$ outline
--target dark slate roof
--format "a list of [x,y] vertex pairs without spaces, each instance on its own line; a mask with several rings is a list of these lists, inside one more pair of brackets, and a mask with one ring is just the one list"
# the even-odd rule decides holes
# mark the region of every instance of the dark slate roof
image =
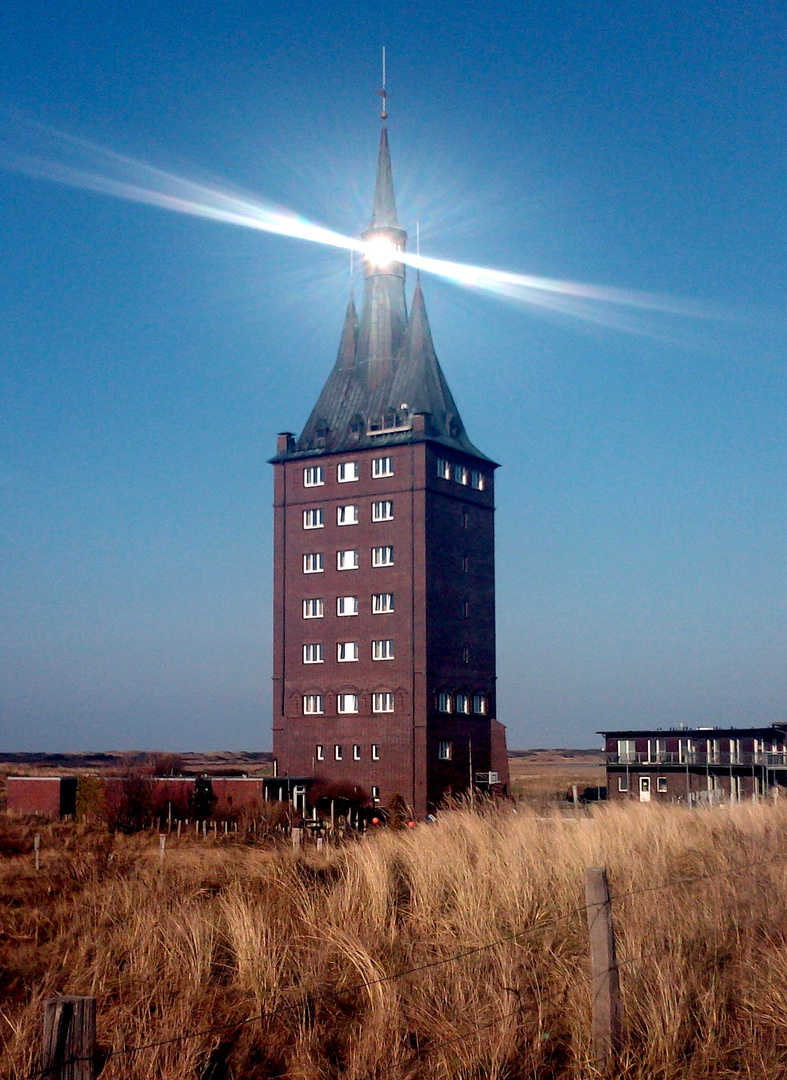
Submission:
[[[353,298],[349,301],[336,362],[295,447],[279,457],[301,456],[420,441],[436,442],[490,462],[469,440],[435,353],[421,285],[417,279],[409,319],[405,297],[405,268],[399,261],[382,268],[365,261],[363,306],[359,323]],[[372,220],[363,238],[385,237],[403,250],[407,236],[398,225],[387,131],[383,124],[379,148]],[[423,431],[412,432],[412,418],[417,415],[426,415]]]

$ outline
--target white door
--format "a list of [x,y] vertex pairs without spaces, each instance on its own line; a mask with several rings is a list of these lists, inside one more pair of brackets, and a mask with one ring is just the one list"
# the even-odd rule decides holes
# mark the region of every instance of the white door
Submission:
[[648,776],[639,776],[639,800],[642,802],[649,802],[651,798],[651,778]]

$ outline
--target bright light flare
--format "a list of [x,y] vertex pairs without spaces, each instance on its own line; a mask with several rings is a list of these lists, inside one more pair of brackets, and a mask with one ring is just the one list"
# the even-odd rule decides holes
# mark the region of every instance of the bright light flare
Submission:
[[385,237],[376,237],[364,245],[364,255],[368,262],[380,269],[384,269],[391,265],[399,256],[399,252],[393,243]]
[[641,332],[644,328],[631,320],[631,310],[658,312],[680,317],[709,318],[710,312],[681,301],[642,292],[537,277],[405,253],[383,235],[365,243],[316,224],[291,211],[246,194],[192,181],[96,145],[35,125],[53,143],[49,155],[33,155],[0,149],[0,167],[71,186],[202,218],[362,253],[369,263],[383,270],[395,260],[466,287],[561,312],[579,319]]

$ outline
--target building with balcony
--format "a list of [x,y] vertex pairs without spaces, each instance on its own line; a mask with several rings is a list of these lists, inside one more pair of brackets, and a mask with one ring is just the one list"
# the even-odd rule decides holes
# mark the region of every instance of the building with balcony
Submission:
[[602,731],[605,742],[608,799],[633,799],[641,802],[664,801],[692,804],[762,798],[787,789],[787,725],[742,728],[714,727]]

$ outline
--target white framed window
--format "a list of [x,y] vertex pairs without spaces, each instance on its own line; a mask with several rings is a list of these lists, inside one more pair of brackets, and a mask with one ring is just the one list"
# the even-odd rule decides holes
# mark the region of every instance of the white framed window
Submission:
[[359,554],[357,549],[337,550],[337,570],[350,570],[359,568]]
[[372,711],[375,713],[394,713],[394,694],[390,692],[378,692],[372,694]]
[[303,600],[303,619],[320,618],[324,617],[324,604],[322,599],[318,598],[312,598]]
[[303,662],[307,664],[324,662],[323,651],[323,644],[305,644],[303,647]]
[[353,760],[357,761],[361,761],[361,746],[358,744],[353,744]]
[[394,547],[389,545],[387,546],[380,546],[372,548],[372,567],[382,567],[394,565]]
[[324,761],[324,746],[321,744],[317,744],[315,748],[315,757],[317,761]]
[[452,743],[448,740],[442,740],[438,742],[438,747],[437,754],[438,760],[449,761],[452,759]]
[[486,715],[488,707],[486,696],[482,694],[473,694],[473,713],[480,715]]
[[450,480],[451,478],[451,463],[447,460],[441,458],[437,460],[437,476],[443,479]]
[[380,760],[380,750],[378,744],[372,744],[371,749],[371,760],[376,761]]
[[662,793],[667,793],[668,789],[667,776],[661,776],[657,778],[657,792]]
[[322,508],[311,508],[303,511],[303,528],[307,529],[324,528],[324,514]]
[[324,483],[324,470],[323,466],[312,466],[304,468],[304,486],[309,487],[322,486]]
[[322,695],[305,695],[303,698],[303,713],[307,715],[312,714],[322,714],[324,711]]
[[372,521],[377,522],[379,521],[392,520],[394,516],[393,509],[393,500],[378,500],[372,502]]
[[442,713],[452,713],[452,703],[451,694],[447,692],[440,692],[438,695],[438,711]]
[[394,593],[372,594],[372,614],[383,613],[389,613],[394,611]]
[[617,785],[619,792],[628,792],[629,788],[628,779],[628,775],[619,775]]
[[454,464],[453,469],[453,478],[455,482],[467,486],[469,479],[469,471],[465,466],[458,464]]
[[372,476],[375,478],[390,476],[394,475],[393,464],[393,458],[389,456],[377,457],[372,459]]
[[336,744],[334,747],[334,757],[336,761],[341,761],[343,758],[343,748],[341,744]]
[[372,798],[374,802],[379,802],[380,798],[380,787],[376,785],[372,785],[371,792]]
[[394,660],[394,643],[393,639],[372,640],[372,660]]
[[341,617],[358,615],[358,596],[339,596],[337,599],[337,616]]
[[477,490],[484,490],[485,486],[485,478],[483,473],[477,470],[472,470],[470,476],[471,486]]
[[303,573],[320,573],[324,571],[324,557],[323,553],[309,553],[303,555]]
[[341,526],[358,524],[359,518],[359,509],[357,504],[349,504],[337,507],[337,524]]
[[339,642],[337,645],[337,662],[349,662],[358,661],[359,657],[359,647],[358,642]]
[[339,713],[344,714],[358,713],[358,694],[345,693],[337,695],[337,708]]
[[636,752],[636,741],[632,739],[617,739],[618,756],[618,760],[623,763],[635,763],[637,755]]
[[462,692],[460,692],[455,695],[455,709],[456,713],[468,714],[470,710],[470,702],[469,695]]
[[337,479],[339,483],[343,483],[355,481],[359,480],[359,469],[357,460],[341,463],[337,467]]

